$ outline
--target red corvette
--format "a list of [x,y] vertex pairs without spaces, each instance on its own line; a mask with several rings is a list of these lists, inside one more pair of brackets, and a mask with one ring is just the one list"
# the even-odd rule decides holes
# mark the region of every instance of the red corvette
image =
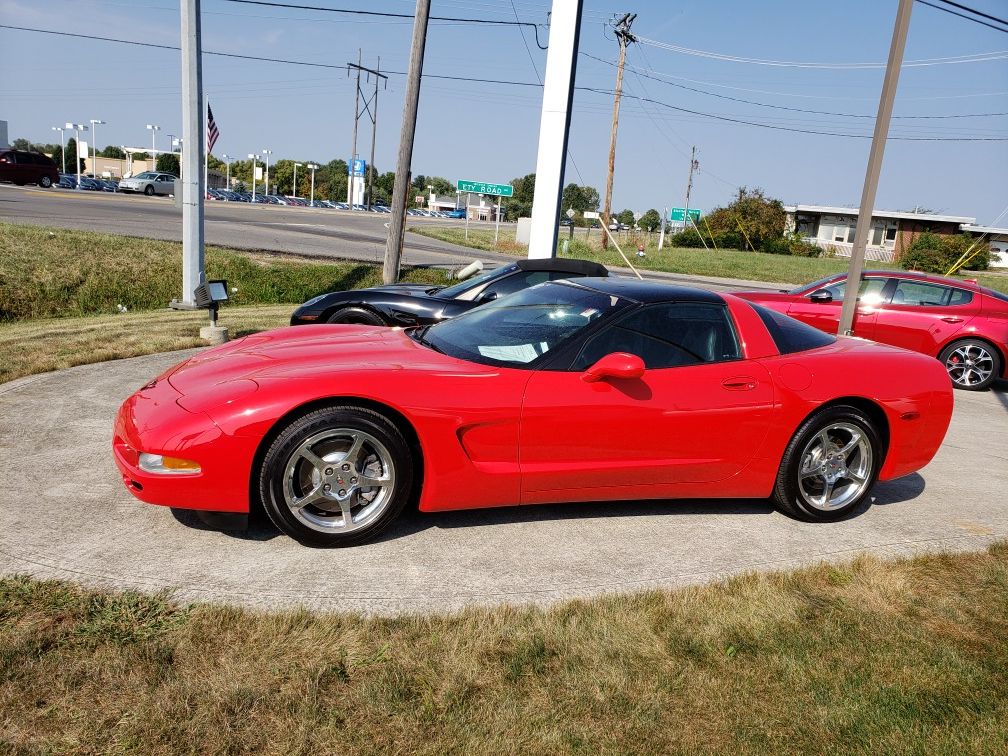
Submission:
[[779,314],[729,295],[626,279],[585,279],[540,284],[434,326],[403,330],[345,324],[283,329],[252,336],[200,353],[148,383],[122,404],[114,428],[114,454],[126,487],[141,500],[177,508],[244,513],[259,502],[279,529],[308,545],[352,545],[374,537],[413,500],[425,511],[576,501],[697,497],[770,497],[787,513],[810,520],[836,520],[856,509],[875,483],[915,472],[930,461],[945,436],[953,405],[950,381],[942,365],[929,357],[857,339],[833,337]]
[[[955,387],[970,390],[987,389],[997,378],[1008,378],[1008,296],[967,281],[902,271],[866,271],[862,278],[855,315],[854,332],[857,336],[927,354],[937,358],[944,364]],[[837,334],[847,275],[837,274],[782,293],[740,292],[738,296],[776,310],[829,333]]]

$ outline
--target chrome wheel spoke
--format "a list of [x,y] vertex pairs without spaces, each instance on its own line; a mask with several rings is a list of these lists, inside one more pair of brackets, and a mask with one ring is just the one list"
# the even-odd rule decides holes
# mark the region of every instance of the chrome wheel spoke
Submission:
[[293,499],[289,502],[292,509],[299,510],[308,505],[325,498],[323,492],[323,485],[320,483],[302,497]]
[[851,438],[848,443],[841,447],[838,452],[842,457],[846,459],[847,455],[860,444],[863,437],[861,433],[856,431],[851,433]]
[[351,464],[355,471],[357,468],[363,447],[364,439],[360,434],[355,434],[352,438],[352,443],[342,461]]
[[391,485],[392,480],[389,476],[385,475],[381,477],[374,477],[361,474],[363,475],[358,476],[358,486],[362,488],[373,487],[378,487],[383,488]]
[[848,469],[844,475],[844,477],[852,481],[860,484],[865,482],[868,478],[858,470]]
[[831,506],[831,498],[834,486],[834,481],[829,479],[825,479],[824,489],[821,500],[821,504],[825,509]]
[[304,444],[298,451],[297,454],[311,466],[320,472],[325,468],[326,463],[314,453],[308,444]]
[[356,501],[357,495],[347,497],[344,501],[339,501],[343,519],[343,527],[348,528],[352,527],[353,523],[352,508]]

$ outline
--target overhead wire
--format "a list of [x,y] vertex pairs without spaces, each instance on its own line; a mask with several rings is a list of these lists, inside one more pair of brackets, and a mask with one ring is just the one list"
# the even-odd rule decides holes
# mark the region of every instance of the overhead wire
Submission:
[[1006,26],[1003,27],[994,25],[985,21],[980,18],[976,18],[956,11],[951,8],[936,4],[927,0],[917,0],[915,1],[930,7],[959,17],[1001,32],[1008,32],[1008,22],[987,14],[957,3],[946,0],[938,0],[949,6],[964,9],[974,14],[995,20]]

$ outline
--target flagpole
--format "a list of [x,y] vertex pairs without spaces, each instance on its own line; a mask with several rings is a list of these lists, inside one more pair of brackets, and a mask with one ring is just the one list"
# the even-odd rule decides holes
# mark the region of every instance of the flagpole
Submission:
[[208,160],[210,151],[209,134],[209,99],[205,98],[206,111],[204,121],[204,128],[207,133],[206,152],[204,159],[204,196],[206,197],[208,194],[209,185],[208,180]]

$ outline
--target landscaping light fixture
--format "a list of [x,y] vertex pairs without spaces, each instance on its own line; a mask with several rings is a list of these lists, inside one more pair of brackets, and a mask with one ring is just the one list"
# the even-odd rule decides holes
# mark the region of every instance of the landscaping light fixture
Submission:
[[227,280],[209,280],[199,285],[194,291],[194,303],[197,308],[209,309],[211,328],[217,328],[217,315],[220,304],[228,301],[228,291]]

